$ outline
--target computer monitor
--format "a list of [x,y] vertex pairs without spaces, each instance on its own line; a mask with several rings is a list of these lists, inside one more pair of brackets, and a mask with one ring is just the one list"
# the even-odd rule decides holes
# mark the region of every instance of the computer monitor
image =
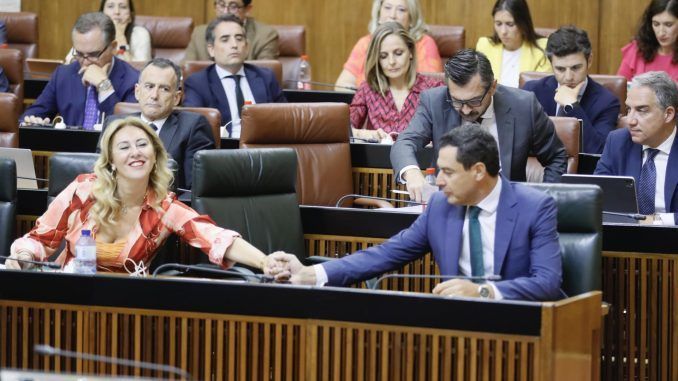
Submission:
[[638,214],[638,208],[635,181],[633,177],[627,176],[586,175],[582,175],[564,174],[561,180],[564,183],[577,184],[592,184],[597,185],[603,190],[603,211],[608,212]]
[[32,154],[30,149],[24,149],[0,147],[0,157],[5,158],[10,158],[15,161],[17,170],[17,188],[28,189],[38,189],[33,159]]

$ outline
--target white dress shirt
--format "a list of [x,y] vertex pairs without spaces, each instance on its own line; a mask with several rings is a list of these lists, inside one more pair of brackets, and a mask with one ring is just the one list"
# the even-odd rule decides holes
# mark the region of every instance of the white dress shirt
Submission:
[[502,63],[499,83],[505,86],[516,88],[520,87],[519,86],[520,62],[521,53],[522,49],[519,48],[513,51],[509,51],[503,48],[502,59]]
[[140,119],[146,123],[150,125],[152,122],[156,127],[157,128],[156,132],[159,136],[161,130],[166,121],[167,121],[168,117],[167,117],[153,121],[152,121],[145,117],[142,112],[141,116],[140,114]]
[[238,109],[235,88],[235,82],[233,78],[227,78],[228,76],[235,75],[240,75],[240,86],[245,102],[249,101],[253,104],[256,103],[245,74],[244,67],[241,67],[239,71],[235,73],[233,73],[216,65],[216,72],[219,78],[221,78],[222,85],[225,91],[229,106],[231,117],[231,138],[239,138],[241,129],[241,118]]
[[[481,210],[478,218],[481,230],[481,238],[483,249],[483,259],[484,271],[486,275],[494,274],[494,244],[497,210],[501,192],[502,184],[501,177],[497,177],[497,183],[490,193],[480,202],[477,205]],[[469,216],[467,207],[462,232],[462,246],[458,266],[460,275],[471,276],[470,247],[468,237],[468,226]],[[322,265],[318,264],[313,266],[316,277],[316,286],[324,286],[328,281],[328,276]],[[499,300],[504,298],[493,282],[486,282],[494,289],[494,299]]]
[[[669,155],[676,136],[676,127],[674,127],[673,131],[666,140],[656,147],[659,151],[655,157],[654,160],[656,171],[655,204],[655,211],[660,219],[662,225],[675,225],[675,221],[672,213],[666,213],[665,196],[665,184]],[[647,148],[653,148],[643,144],[643,158],[642,163],[645,164],[647,157]]]

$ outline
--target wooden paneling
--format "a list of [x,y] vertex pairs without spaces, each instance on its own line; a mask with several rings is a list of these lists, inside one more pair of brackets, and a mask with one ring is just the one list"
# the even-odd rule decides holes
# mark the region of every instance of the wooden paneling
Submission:
[[[325,82],[334,82],[356,41],[367,32],[367,26],[370,16],[371,0],[326,0],[320,1],[298,0],[286,0],[283,7],[280,0],[255,0],[251,15],[264,22],[272,24],[298,24],[306,26],[307,38],[307,51],[312,63],[314,80]],[[621,57],[620,48],[631,39],[647,1],[609,0],[567,0],[560,2],[545,0],[529,0],[534,23],[540,27],[556,27],[567,24],[574,24],[588,31],[594,47],[594,72],[615,74]],[[40,21],[40,58],[62,58],[70,46],[70,30],[79,13],[95,10],[99,4],[97,0],[24,0],[22,4],[23,10],[38,13]],[[492,33],[492,23],[490,13],[494,1],[460,0],[456,1],[436,0],[421,0],[423,11],[427,22],[431,24],[463,25],[466,29],[466,46],[473,47],[479,37]],[[190,7],[185,0],[164,0],[160,3],[152,0],[136,0],[137,14],[193,17],[196,25],[202,24],[214,17],[213,0],[198,0],[190,2]]]

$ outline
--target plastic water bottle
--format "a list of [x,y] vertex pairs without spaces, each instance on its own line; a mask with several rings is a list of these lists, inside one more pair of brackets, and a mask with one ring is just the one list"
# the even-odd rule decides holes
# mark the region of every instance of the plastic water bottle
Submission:
[[434,192],[439,190],[438,186],[436,185],[436,181],[435,168],[427,168],[425,172],[425,182],[424,186],[422,190],[422,200],[424,203],[428,203],[428,201]]
[[74,272],[78,274],[92,275],[96,273],[96,244],[92,236],[90,230],[82,230],[81,236],[76,243],[75,247]]
[[307,55],[302,55],[301,60],[299,64],[298,76],[297,85],[297,89],[302,90],[311,90],[311,84],[309,83],[312,79],[311,74],[311,67]]

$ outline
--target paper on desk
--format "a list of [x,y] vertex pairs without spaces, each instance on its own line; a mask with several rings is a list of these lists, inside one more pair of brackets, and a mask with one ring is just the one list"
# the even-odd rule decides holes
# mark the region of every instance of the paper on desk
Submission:
[[0,11],[5,12],[19,12],[21,9],[21,0],[0,0]]

